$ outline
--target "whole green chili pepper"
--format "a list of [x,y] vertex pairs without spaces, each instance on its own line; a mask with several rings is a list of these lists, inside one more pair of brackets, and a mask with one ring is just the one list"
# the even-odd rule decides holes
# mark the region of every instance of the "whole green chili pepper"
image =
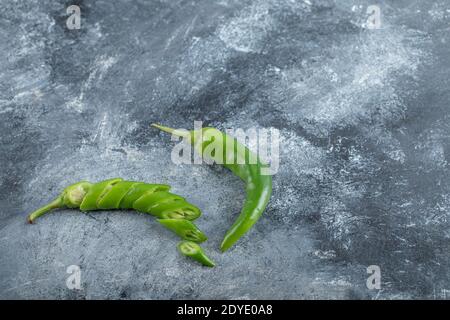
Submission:
[[180,252],[184,255],[189,257],[195,260],[205,266],[211,267],[215,267],[215,263],[206,255],[202,249],[197,243],[190,241],[182,241],[178,244],[178,248]]
[[197,207],[189,203],[182,197],[168,192],[170,186],[162,184],[149,184],[141,182],[125,181],[120,178],[115,178],[96,183],[92,183],[85,181],[78,182],[64,189],[62,193],[54,200],[45,206],[35,211],[28,216],[28,220],[31,224],[37,218],[49,211],[53,209],[66,207],[71,208],[78,208],[83,211],[99,210],[104,209],[134,209],[141,212],[148,213],[162,219],[182,219],[193,220],[200,216],[201,212]]
[[[214,128],[205,128],[190,131],[175,129],[155,124],[151,125],[163,131],[188,139],[198,153],[204,156],[204,152],[213,142],[215,146],[219,146],[218,150],[222,150],[222,154],[220,151],[206,155],[211,159],[218,163],[222,164],[245,182],[246,186],[246,199],[240,214],[232,226],[226,233],[221,245],[221,250],[226,251],[242,236],[253,226],[260,217],[265,209],[270,198],[272,190],[272,179],[271,175],[263,175],[260,169],[269,167],[246,147],[240,143],[234,138]],[[250,159],[255,159],[252,164]]]
[[158,219],[157,221],[161,223],[164,226],[178,235],[183,239],[192,241],[200,243],[205,241],[208,239],[202,231],[198,229],[196,225],[190,221],[183,219]]

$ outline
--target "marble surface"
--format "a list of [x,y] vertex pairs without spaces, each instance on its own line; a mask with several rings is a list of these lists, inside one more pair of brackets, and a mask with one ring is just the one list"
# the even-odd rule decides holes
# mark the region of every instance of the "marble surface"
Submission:
[[[450,181],[449,177],[450,97],[450,2],[442,0],[434,1],[405,0],[377,2],[381,10],[381,29],[363,28],[370,1],[292,0],[239,0],[81,1],[3,0],[0,10],[0,298],[123,299],[235,298],[240,299],[356,299],[445,298],[450,295]],[[219,128],[276,128],[282,133],[280,170],[274,177],[274,192],[267,211],[251,232],[223,255],[218,248],[224,234],[240,210],[244,199],[243,184],[224,169],[202,165],[173,165],[170,156],[173,144],[168,136],[148,127],[153,122],[192,129],[194,120]],[[55,197],[64,186],[82,179],[94,181],[117,176],[129,179],[167,183],[204,211],[197,224],[210,237],[204,248],[218,264],[214,269],[203,268],[176,253],[177,237],[162,228],[149,216],[118,211],[83,214],[75,210],[59,210],[28,226],[26,214]],[[75,4],[81,8],[81,29],[68,30],[66,7]],[[80,266],[81,290],[70,290],[66,285],[68,265]],[[381,272],[381,290],[366,287],[369,265],[379,265]]]

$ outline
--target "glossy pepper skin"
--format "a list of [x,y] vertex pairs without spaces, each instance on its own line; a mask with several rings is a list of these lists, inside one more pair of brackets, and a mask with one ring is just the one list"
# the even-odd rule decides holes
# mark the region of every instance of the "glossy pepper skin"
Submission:
[[[240,214],[233,224],[226,233],[221,244],[221,250],[225,251],[229,248],[252,227],[261,216],[265,209],[272,193],[272,179],[271,175],[263,175],[261,169],[269,167],[262,163],[258,157],[234,138],[214,128],[205,128],[189,131],[181,129],[175,129],[155,124],[151,125],[163,131],[188,139],[198,153],[203,155],[208,146],[214,142],[215,145],[222,145],[222,155],[219,151],[213,155],[207,154],[211,160],[221,164],[232,171],[235,175],[241,178],[246,184],[246,199]],[[250,163],[250,158],[256,159],[255,163]]]
[[182,197],[169,192],[170,186],[162,184],[149,184],[141,182],[125,181],[120,178],[114,178],[95,183],[83,181],[74,184],[64,189],[62,193],[54,200],[45,206],[35,211],[28,216],[28,220],[31,224],[37,218],[49,211],[53,209],[66,207],[71,208],[78,208],[82,211],[86,211],[108,209],[132,209],[153,215],[161,219],[180,219],[193,220],[199,217],[201,213],[197,207],[189,203]]
[[197,243],[190,241],[182,241],[178,244],[178,248],[181,254],[182,254],[189,257],[205,266],[210,267],[214,267],[215,263],[205,254],[203,250]]

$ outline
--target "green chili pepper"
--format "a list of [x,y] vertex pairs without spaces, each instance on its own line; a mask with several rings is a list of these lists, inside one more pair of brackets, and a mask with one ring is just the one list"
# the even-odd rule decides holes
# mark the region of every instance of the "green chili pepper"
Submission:
[[31,223],[40,216],[53,209],[66,207],[71,208],[78,208],[83,211],[106,209],[134,209],[141,212],[148,213],[162,219],[182,219],[193,220],[200,216],[201,212],[197,207],[189,203],[182,197],[168,192],[171,186],[160,184],[149,184],[141,182],[125,181],[120,178],[115,178],[96,183],[92,183],[85,181],[78,182],[64,189],[62,193],[54,200],[45,206],[35,211],[28,216],[28,221]]
[[[234,138],[214,128],[205,128],[190,131],[184,130],[179,130],[155,124],[151,125],[163,131],[188,139],[198,153],[204,156],[205,150],[210,150],[213,143],[217,151],[206,155],[212,160],[223,165],[244,181],[246,185],[246,199],[240,214],[232,226],[226,233],[221,245],[221,250],[224,251],[228,249],[255,224],[262,214],[266,207],[271,195],[272,189],[272,179],[271,175],[263,175],[260,169],[269,167],[262,163],[260,159],[246,147],[240,143]],[[253,164],[249,159],[254,159]]]
[[178,248],[180,252],[184,255],[189,257],[195,260],[205,266],[211,267],[215,267],[215,263],[206,255],[202,249],[197,243],[190,241],[182,241],[178,244]]
[[158,219],[158,222],[184,239],[200,243],[205,241],[208,239],[202,231],[198,229],[196,225],[190,221],[182,219]]

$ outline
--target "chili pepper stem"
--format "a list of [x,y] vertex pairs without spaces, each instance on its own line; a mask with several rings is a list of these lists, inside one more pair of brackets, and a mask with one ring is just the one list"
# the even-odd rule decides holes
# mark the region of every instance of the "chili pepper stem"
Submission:
[[40,217],[41,216],[49,211],[53,209],[60,208],[62,207],[62,201],[61,197],[59,197],[57,198],[48,204],[38,209],[30,214],[27,219],[30,224],[32,224],[36,218]]
[[178,136],[184,137],[188,137],[189,136],[189,132],[185,130],[180,130],[168,127],[153,123],[153,124],[150,125],[161,130],[168,133]]

